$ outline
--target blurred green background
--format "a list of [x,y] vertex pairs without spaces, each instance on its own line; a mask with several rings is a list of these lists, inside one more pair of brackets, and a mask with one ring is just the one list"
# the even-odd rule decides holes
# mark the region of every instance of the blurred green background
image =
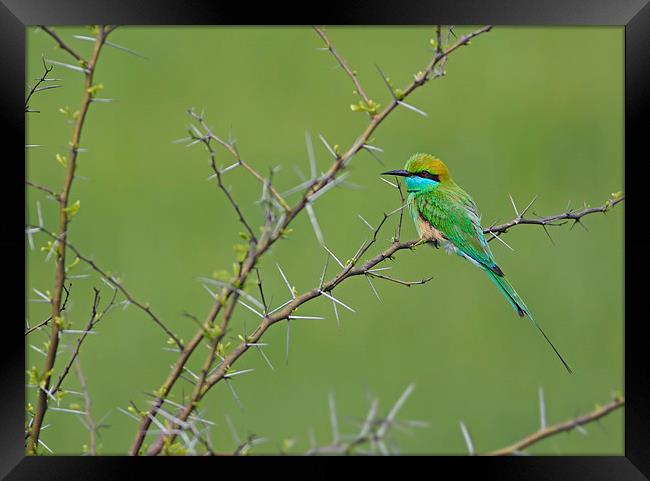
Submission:
[[[241,408],[222,383],[205,400],[206,417],[217,423],[211,434],[217,449],[235,447],[225,419],[228,415],[242,438],[252,432],[269,440],[253,452],[278,452],[286,438],[296,441],[290,452],[307,451],[309,427],[322,445],[331,440],[327,395],[334,395],[343,433],[353,434],[375,395],[385,413],[410,382],[417,386],[398,417],[429,422],[429,428],[392,434],[402,453],[466,454],[459,422],[467,424],[478,452],[500,448],[534,431],[539,426],[538,389],[544,390],[549,423],[561,421],[608,401],[612,392],[623,390],[623,204],[606,214],[586,217],[585,226],[551,228],[554,246],[540,227],[516,227],[504,238],[516,251],[491,243],[500,265],[576,372],[569,376],[528,320],[519,319],[485,275],[457,257],[426,248],[398,254],[391,274],[403,278],[435,277],[430,283],[409,289],[375,280],[382,301],[376,300],[365,279],[349,280],[334,292],[357,313],[341,310],[341,328],[337,327],[330,301],[319,299],[301,310],[302,315],[324,315],[327,320],[292,323],[289,364],[284,365],[285,324],[275,325],[264,338],[275,372],[252,350],[235,367],[256,369],[234,381]],[[171,143],[187,135],[187,107],[204,108],[210,127],[226,138],[231,130],[243,157],[261,171],[282,166],[274,181],[281,191],[301,182],[295,167],[308,174],[305,131],[313,134],[319,169],[326,169],[332,159],[316,136],[321,132],[330,143],[348,147],[367,125],[367,115],[349,110],[357,100],[350,82],[310,28],[189,28],[119,27],[108,40],[145,54],[146,60],[106,46],[101,56],[95,79],[105,87],[99,95],[116,101],[92,105],[84,131],[78,173],[70,198],[82,203],[70,229],[70,239],[80,250],[123,279],[126,287],[155,311],[180,336],[189,340],[196,326],[182,314],[183,310],[203,318],[212,301],[196,278],[231,268],[241,227],[222,194],[207,178],[211,173],[204,149]],[[348,188],[337,188],[318,200],[314,207],[328,246],[342,260],[351,257],[369,232],[357,214],[373,222],[400,204],[395,193],[377,174],[398,167],[414,152],[430,152],[446,161],[456,181],[476,199],[485,225],[513,218],[510,193],[521,210],[535,195],[540,195],[532,211],[541,215],[604,202],[610,194],[623,189],[623,28],[529,28],[497,27],[449,57],[446,77],[431,82],[408,98],[429,117],[401,108],[391,114],[372,138],[383,150],[384,168],[363,151],[351,163]],[[100,440],[102,454],[126,454],[137,423],[115,409],[133,402],[145,410],[148,392],[159,387],[175,358],[161,330],[138,309],[116,309],[99,324],[80,354],[97,420],[110,412]],[[404,86],[431,60],[433,28],[331,28],[328,34],[373,99],[384,105],[390,97],[374,66],[378,63],[396,86]],[[42,145],[27,151],[27,178],[59,189],[64,175],[54,155],[66,154],[72,126],[58,108],[78,109],[82,86],[81,74],[56,66],[53,74],[64,88],[39,93],[30,104],[42,112],[28,115],[27,143]],[[274,264],[279,263],[299,292],[317,286],[325,256],[305,215],[299,216],[289,239],[278,243],[260,265],[268,296],[275,305],[285,301],[288,293]],[[575,432],[554,437],[530,448],[532,454],[623,454],[623,411],[587,427],[588,437]],[[80,453],[88,435],[73,414],[49,411],[42,439],[57,454]],[[95,276],[74,280],[68,316],[79,330],[86,324],[95,285],[106,303],[111,290]],[[54,262],[38,249],[48,240],[37,234],[35,251],[27,248],[28,298],[37,298],[31,289],[53,289]],[[42,75],[41,57],[66,62],[70,60],[44,32],[27,29],[28,80]],[[225,177],[246,214],[260,222],[259,185],[237,168]],[[36,223],[36,200],[40,201],[46,226],[56,230],[56,204],[31,189],[27,193],[27,218]],[[93,45],[71,36],[90,34],[84,27],[57,29],[61,36],[84,55]],[[48,333],[38,332],[26,341],[26,366],[42,366],[44,358],[28,344],[41,345]],[[233,323],[232,338],[257,324],[255,316],[240,308]],[[32,324],[48,316],[47,304],[27,302],[28,319]],[[192,387],[181,379],[173,397],[177,400]],[[60,407],[81,404],[81,398],[68,394]],[[391,224],[379,238],[386,245],[394,229]],[[415,237],[410,221],[405,224],[405,237]],[[202,362],[205,349],[199,349],[193,367]],[[73,373],[67,389],[79,389]],[[58,368],[70,357],[66,351],[58,360]],[[93,273],[80,264],[75,274]],[[231,160],[220,151],[220,164]]]

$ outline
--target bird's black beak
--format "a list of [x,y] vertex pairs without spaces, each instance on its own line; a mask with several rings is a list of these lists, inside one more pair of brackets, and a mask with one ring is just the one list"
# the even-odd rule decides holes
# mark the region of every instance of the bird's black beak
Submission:
[[386,175],[403,176],[407,176],[411,175],[410,172],[409,172],[405,170],[392,170],[394,171],[389,171],[381,173],[381,175]]

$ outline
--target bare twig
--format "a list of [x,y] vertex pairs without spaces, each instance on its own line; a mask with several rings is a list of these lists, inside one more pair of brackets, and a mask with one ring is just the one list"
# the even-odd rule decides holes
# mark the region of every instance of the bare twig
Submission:
[[[203,143],[209,153],[211,164],[218,187],[222,190],[233,208],[236,212],[240,221],[247,231],[249,235],[249,241],[254,245],[257,241],[256,235],[251,226],[244,216],[239,206],[232,195],[230,191],[223,182],[222,177],[222,173],[218,168],[216,164],[216,154],[211,144],[214,137],[209,135],[205,136],[193,137],[192,138]],[[191,132],[191,136],[195,134]]]
[[60,195],[53,190],[45,186],[38,184],[35,183],[28,180],[25,180],[25,184],[36,189],[44,192],[48,194],[58,201]]
[[[61,39],[59,35],[55,32],[53,28],[45,26],[40,26],[40,28],[51,36],[57,43],[59,47],[71,55],[76,60],[81,63],[86,63],[82,56],[80,55],[66,43]],[[102,36],[106,36],[113,30],[106,29],[106,27],[102,27]]]
[[350,78],[354,85],[356,91],[367,105],[370,104],[370,99],[366,94],[361,84],[358,79],[355,71],[351,70],[347,63],[334,47],[325,32],[324,28],[313,26],[314,29],[324,42],[328,51],[334,56],[340,66]]
[[59,85],[49,85],[42,87],[40,86],[45,82],[54,80],[56,79],[48,79],[47,77],[49,73],[53,70],[53,66],[48,66],[43,58],[44,73],[43,74],[30,89],[26,97],[25,102],[25,112],[39,112],[31,109],[30,110],[29,103],[34,94],[41,91],[46,90],[52,89],[61,87]]
[[98,310],[100,298],[99,291],[94,287],[94,297],[92,309],[87,325],[77,340],[77,342],[70,359],[60,375],[57,382],[50,392],[53,395],[60,390],[63,382],[67,376],[75,360],[79,354],[83,342],[95,326],[105,316],[115,303],[117,289],[114,289],[112,297],[106,307],[100,313]]

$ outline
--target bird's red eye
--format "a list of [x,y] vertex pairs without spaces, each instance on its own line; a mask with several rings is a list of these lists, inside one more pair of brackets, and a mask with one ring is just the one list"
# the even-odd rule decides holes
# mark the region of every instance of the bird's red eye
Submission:
[[427,171],[423,171],[417,173],[418,176],[424,178],[438,182],[439,182],[439,176],[435,174],[433,174]]

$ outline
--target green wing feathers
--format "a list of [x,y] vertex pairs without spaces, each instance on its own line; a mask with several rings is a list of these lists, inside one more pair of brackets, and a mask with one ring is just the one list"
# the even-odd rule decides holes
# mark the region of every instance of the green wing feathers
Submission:
[[501,276],[503,274],[498,267],[488,244],[484,237],[477,208],[472,198],[456,184],[449,186],[440,186],[436,191],[415,197],[414,202],[418,212],[423,218],[439,231],[460,251],[475,262]]

